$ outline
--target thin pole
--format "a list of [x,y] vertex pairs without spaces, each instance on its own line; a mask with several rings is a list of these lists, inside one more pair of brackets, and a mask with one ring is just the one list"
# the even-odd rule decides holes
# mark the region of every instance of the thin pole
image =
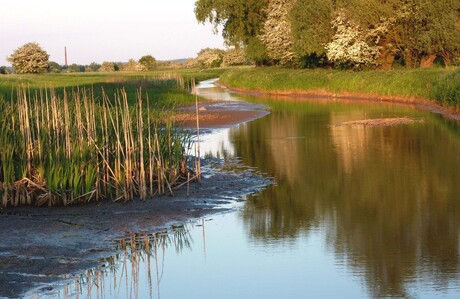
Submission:
[[68,66],[67,52],[67,48],[65,46],[65,66]]

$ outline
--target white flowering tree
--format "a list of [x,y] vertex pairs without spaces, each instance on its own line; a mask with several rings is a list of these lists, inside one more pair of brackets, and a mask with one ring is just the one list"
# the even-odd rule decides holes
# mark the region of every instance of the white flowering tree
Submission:
[[233,48],[226,51],[223,57],[222,66],[222,67],[233,66],[245,65],[248,64],[248,60],[249,60],[244,49],[240,48]]
[[290,12],[294,2],[294,0],[270,0],[267,12],[267,18],[264,25],[260,39],[266,47],[268,56],[277,63],[281,65],[291,65],[295,59],[295,54],[293,50],[293,41],[291,27]]
[[130,59],[127,63],[124,64],[121,68],[122,71],[137,72],[145,71],[146,69],[144,65],[139,62],[135,61],[134,59]]
[[224,54],[224,50],[219,49],[215,49],[207,48],[206,49],[202,49],[198,54],[199,55],[195,58],[195,62],[197,66],[203,68],[207,68],[220,67],[222,63]]
[[97,70],[100,72],[114,72],[115,70],[115,63],[111,62],[103,62],[99,69]]
[[48,69],[49,54],[38,45],[40,44],[33,42],[24,45],[15,50],[7,59],[10,62],[17,73],[45,73]]
[[375,32],[367,29],[363,29],[359,24],[348,18],[348,17],[344,11],[338,11],[332,22],[332,26],[335,32],[332,38],[332,41],[326,45],[327,56],[330,61],[346,66],[360,67],[361,66],[373,66],[377,65],[378,58],[380,51],[379,40],[375,37]]

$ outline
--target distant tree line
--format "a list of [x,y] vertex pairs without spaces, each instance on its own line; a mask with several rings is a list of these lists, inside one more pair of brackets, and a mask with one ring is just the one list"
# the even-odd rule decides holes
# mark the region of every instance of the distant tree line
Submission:
[[195,14],[198,21],[213,23],[216,29],[221,25],[223,36],[227,44],[240,48],[244,48],[249,58],[257,64],[264,65],[279,65],[301,67],[333,66],[341,68],[353,68],[376,67],[388,69],[395,65],[401,65],[408,68],[432,66],[436,59],[446,65],[460,62],[460,1],[456,0],[197,0],[195,4]]
[[75,72],[103,72],[126,71],[132,72],[151,71],[163,66],[164,65],[169,65],[169,63],[159,62],[151,55],[146,55],[142,57],[137,61],[131,58],[127,63],[104,62],[101,64],[94,62],[88,65],[70,64],[72,65],[61,65],[58,63],[53,61],[49,61],[49,55],[38,43],[32,42],[24,45],[16,49],[7,59],[12,64],[11,68],[4,66],[0,66],[0,74],[8,74],[14,72],[21,74],[22,73],[57,73],[66,72],[70,73]]
[[114,72],[118,71],[135,72],[151,71],[156,69],[191,68],[209,68],[245,65],[249,64],[250,60],[245,51],[241,48],[231,48],[227,50],[206,48],[198,52],[197,57],[181,61],[157,61],[152,55],[145,55],[138,60],[130,59],[127,63],[106,61],[101,64],[94,62],[88,65],[73,64],[69,65],[61,65],[54,61],[49,61],[49,56],[47,52],[41,48],[39,44],[35,43],[28,43],[15,50],[6,60],[12,63],[12,67],[0,66],[0,74],[8,74],[13,72],[20,73],[62,73],[97,72]]

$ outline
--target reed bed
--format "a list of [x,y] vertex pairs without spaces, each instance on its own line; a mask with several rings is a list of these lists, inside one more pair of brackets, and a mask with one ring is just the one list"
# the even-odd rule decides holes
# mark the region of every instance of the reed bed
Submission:
[[25,205],[50,206],[78,204],[105,199],[117,201],[130,201],[137,197],[144,201],[157,195],[172,194],[174,186],[183,185],[191,176],[187,167],[188,152],[191,148],[191,136],[175,127],[168,112],[152,108],[147,95],[139,88],[134,100],[129,97],[125,89],[118,89],[111,95],[102,90],[97,97],[92,89],[74,89],[70,92],[64,91],[58,94],[52,89],[44,89],[32,92],[26,88],[18,88],[11,100],[0,100],[0,198],[2,207]]

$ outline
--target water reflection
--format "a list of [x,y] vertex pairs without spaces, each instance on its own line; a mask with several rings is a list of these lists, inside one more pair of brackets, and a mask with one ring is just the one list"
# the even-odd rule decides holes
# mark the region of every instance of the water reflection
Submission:
[[[220,217],[205,228],[204,221],[192,231],[190,227],[179,227],[163,234],[133,235],[117,243],[119,254],[108,260],[104,268],[90,271],[73,279],[64,292],[64,297],[81,298],[297,298],[313,296],[323,298],[402,297],[451,297],[460,295],[459,235],[460,231],[460,125],[434,115],[397,105],[346,103],[323,99],[318,101],[257,99],[248,96],[247,100],[271,105],[273,111],[269,116],[209,137],[202,149],[207,155],[241,159],[242,163],[274,177],[276,183],[243,205],[242,211]],[[344,122],[372,118],[399,117],[409,116],[424,122],[388,127],[336,126]],[[192,247],[193,239],[202,241]]]
[[[68,278],[66,284],[55,291],[49,287],[41,290],[44,291],[48,290],[52,292],[43,292],[35,296],[35,298],[123,298],[161,298],[161,282],[165,267],[165,256],[172,247],[177,254],[185,250],[192,250],[193,240],[187,226],[174,226],[169,230],[164,232],[152,234],[138,234],[132,233],[129,237],[117,241],[116,248],[117,254],[104,260],[104,264],[99,267],[90,269],[81,274]],[[204,219],[203,221],[203,238],[204,236]]]
[[[265,99],[273,108],[272,114],[242,127],[232,130],[232,138],[237,156],[242,157],[244,163],[253,166],[275,177],[277,184],[264,191],[246,206],[243,217],[252,238],[260,242],[294,240],[302,234],[319,229],[324,230],[329,248],[335,252],[336,259],[364,277],[371,296],[411,296],[407,289],[414,283],[429,282],[441,289],[446,289],[459,278],[460,188],[460,138],[458,123],[445,126],[441,117],[393,105],[346,105],[339,103],[281,101],[271,102]],[[341,122],[360,119],[404,116],[425,119],[423,123],[387,127],[333,126]]]

